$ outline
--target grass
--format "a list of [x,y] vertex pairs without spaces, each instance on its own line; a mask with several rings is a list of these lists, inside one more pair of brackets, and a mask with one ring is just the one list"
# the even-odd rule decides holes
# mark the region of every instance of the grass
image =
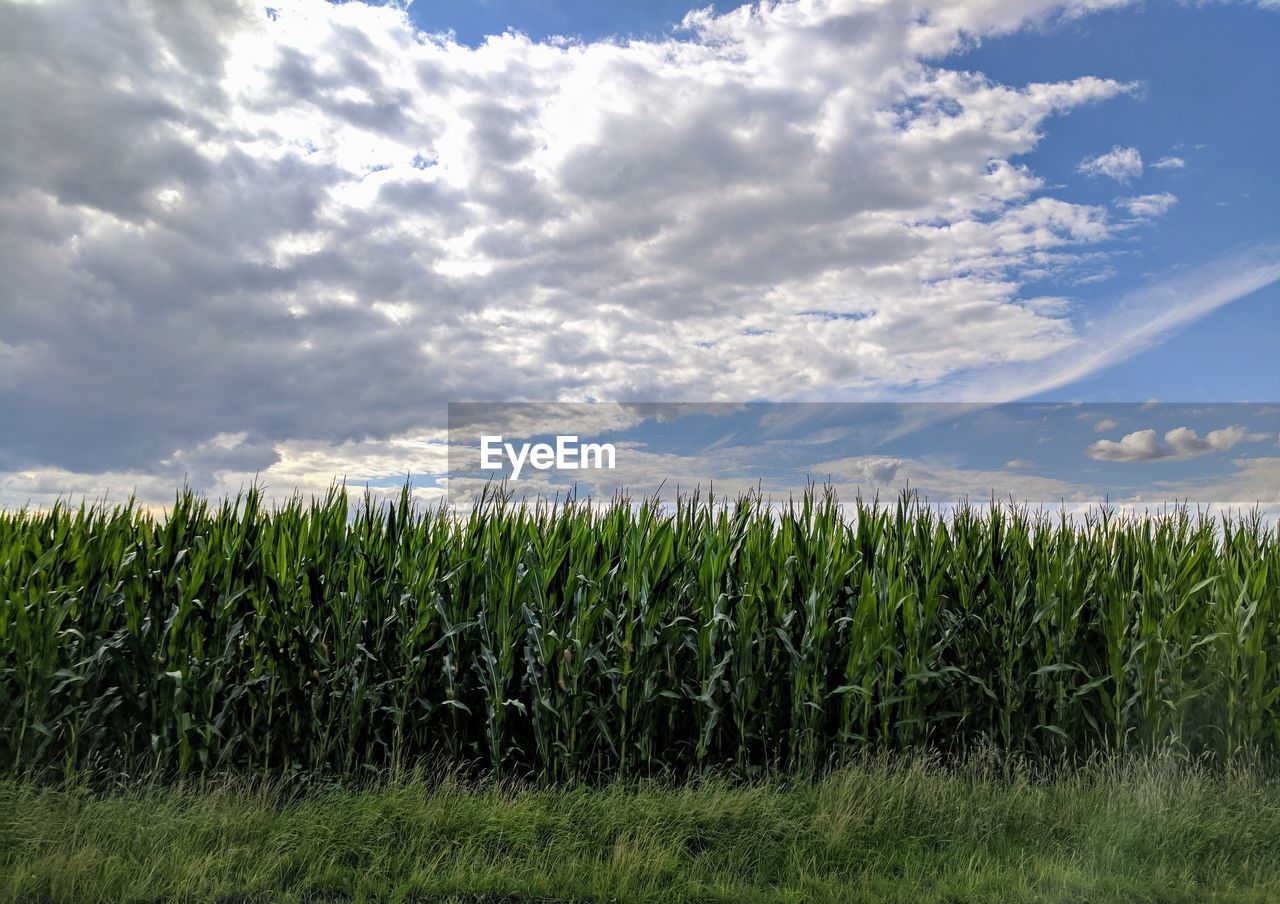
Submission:
[[0,900],[19,902],[250,902],[254,901],[583,902],[897,902],[921,904],[976,902],[1262,902],[1280,900],[1280,784],[1243,769],[1226,774],[1164,759],[1116,761],[1054,772],[1001,766],[980,757],[948,767],[919,758],[867,760],[814,782],[740,784],[708,779],[671,786],[641,782],[542,789],[490,782],[389,780],[372,787],[298,791],[256,779],[149,786],[105,794],[12,781],[0,783]]

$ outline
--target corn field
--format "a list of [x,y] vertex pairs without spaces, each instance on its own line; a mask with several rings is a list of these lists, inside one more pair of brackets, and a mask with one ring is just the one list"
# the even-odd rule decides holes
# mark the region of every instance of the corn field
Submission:
[[813,772],[864,751],[995,749],[1061,758],[1156,747],[1224,756],[1280,750],[1280,575],[1277,533],[1257,517],[1216,521],[1180,510],[1152,519],[1120,519],[1104,511],[1077,521],[1011,507],[960,508],[944,518],[906,494],[892,504],[843,504],[816,488],[779,508],[753,496],[724,502],[691,496],[667,508],[652,501],[529,507],[492,492],[467,515],[414,508],[405,492],[395,503],[352,505],[342,492],[269,510],[258,490],[217,504],[185,491],[162,518],[129,503],[0,512],[0,769],[77,772],[144,765],[174,774],[226,769],[351,776],[397,764],[454,763],[547,779],[702,770]]

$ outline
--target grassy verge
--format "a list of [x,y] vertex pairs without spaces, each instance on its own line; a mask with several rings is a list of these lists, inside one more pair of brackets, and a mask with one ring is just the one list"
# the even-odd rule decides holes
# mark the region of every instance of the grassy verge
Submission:
[[534,901],[869,902],[1259,902],[1280,900],[1280,781],[1245,771],[1225,776],[1148,759],[1037,776],[977,762],[949,770],[920,761],[864,763],[812,784],[740,786],[711,780],[673,787],[630,783],[598,788],[525,789],[454,781],[397,780],[372,788],[298,792],[247,781],[98,793],[12,781],[0,782],[0,899],[8,901],[198,902],[307,901],[530,902]]

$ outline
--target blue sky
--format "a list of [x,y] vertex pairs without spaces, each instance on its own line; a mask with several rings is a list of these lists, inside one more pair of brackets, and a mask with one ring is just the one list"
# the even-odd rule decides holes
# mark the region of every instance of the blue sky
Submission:
[[[780,501],[812,482],[834,485],[840,495],[889,498],[907,485],[935,504],[950,505],[963,498],[979,504],[992,498],[1076,511],[1107,502],[1141,511],[1186,501],[1220,510],[1263,505],[1271,516],[1280,515],[1280,473],[1272,457],[1280,424],[1280,406],[1234,403],[1017,403],[989,406],[875,403],[857,404],[754,403],[745,405],[534,405],[487,403],[451,405],[450,502],[462,505],[502,477],[517,494],[549,497],[573,492],[608,499],[621,490],[638,498],[712,484],[729,497],[757,489]],[[611,467],[557,469],[533,466],[520,450],[527,443],[555,444],[558,435],[614,445]],[[482,437],[490,437],[490,462],[481,459]],[[511,449],[520,457],[520,472],[514,471]]]
[[462,0],[441,0],[441,2],[417,2],[408,6],[410,17],[421,29],[432,32],[452,31],[461,42],[472,45],[482,43],[487,36],[511,30],[521,31],[538,40],[561,34],[590,41],[613,37],[652,37],[665,35],[678,27],[685,14],[699,5],[680,2],[597,3],[580,0],[569,2],[512,2],[508,0],[484,0],[477,2]]
[[[446,405],[459,401],[650,402],[1264,402],[1280,400],[1280,184],[1273,163],[1280,130],[1280,0],[1179,3],[1117,0],[803,0],[694,10],[680,3],[255,1],[175,7],[73,0],[1,0],[0,105],[11,125],[0,146],[0,421],[20,428],[0,431],[0,505],[109,493],[164,499],[181,481],[218,495],[258,478],[280,491],[320,492],[334,479],[387,486],[412,471],[426,500],[440,495],[447,457]],[[1099,439],[1152,453],[1162,469],[1175,467],[1158,445],[1170,430],[1265,432],[1241,423],[1147,424],[1136,418]],[[1266,441],[1220,442],[1200,457],[1224,473],[1268,473]]]
[[[1046,139],[1021,160],[1065,188],[1061,195],[1082,203],[1107,204],[1117,197],[1159,192],[1175,193],[1179,201],[1135,247],[1115,243],[1133,258],[1115,263],[1116,276],[1099,284],[1038,285],[1036,291],[1067,291],[1083,302],[1108,300],[1165,276],[1258,243],[1280,243],[1280,182],[1275,169],[1280,140],[1280,13],[1246,4],[1154,2],[1097,13],[1078,20],[987,39],[942,60],[1009,84],[1072,79],[1085,73],[1142,83],[1141,95],[1075,110],[1067,123],[1050,125]],[[1171,336],[1157,348],[1040,397],[1055,399],[1249,401],[1280,399],[1280,366],[1273,361],[1280,338],[1280,283],[1275,283],[1208,316],[1193,329]],[[703,5],[674,2],[616,3],[419,0],[409,6],[410,17],[425,31],[452,31],[461,42],[474,45],[510,29],[541,39],[561,34],[582,40],[645,38],[678,33],[684,14]],[[1089,179],[1075,170],[1080,161],[1117,145],[1137,148],[1148,165],[1143,176],[1124,187],[1108,179]],[[1150,169],[1163,157],[1177,157],[1186,163],[1182,169]]]
[[[1146,171],[1141,191],[1171,191],[1179,201],[1111,282],[1074,289],[1084,299],[1104,299],[1114,291],[1135,288],[1162,274],[1194,266],[1243,246],[1280,240],[1280,187],[1274,152],[1280,137],[1280,18],[1272,11],[1237,5],[1150,3],[1141,8],[1114,10],[1044,34],[1028,33],[993,40],[959,59],[995,79],[1017,81],[1057,79],[1082,68],[1145,84],[1141,98],[1080,110],[1067,129],[1057,129],[1026,159],[1032,167],[1070,185],[1073,199],[1102,204],[1115,194],[1116,185],[1082,178],[1073,171],[1077,162],[1107,143],[1137,147],[1150,162],[1169,154],[1186,160],[1186,169]],[[1060,397],[1119,400],[1152,398],[1204,401],[1280,399],[1280,368],[1273,359],[1280,334],[1280,284],[1273,284],[1222,309],[1153,350],[1055,394]]]

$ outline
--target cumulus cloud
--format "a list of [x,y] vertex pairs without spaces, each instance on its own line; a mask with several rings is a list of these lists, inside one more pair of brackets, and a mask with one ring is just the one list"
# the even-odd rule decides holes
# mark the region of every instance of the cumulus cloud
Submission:
[[1182,158],[1170,155],[1163,157],[1150,165],[1155,169],[1180,169],[1185,168],[1186,164]]
[[1097,460],[1120,462],[1132,462],[1166,460],[1182,460],[1229,450],[1245,439],[1252,438],[1243,426],[1236,425],[1221,429],[1210,431],[1202,438],[1192,428],[1180,427],[1167,431],[1161,441],[1155,429],[1145,429],[1127,434],[1118,441],[1101,439],[1087,447],[1086,454]]
[[1117,199],[1116,204],[1127,211],[1133,217],[1146,219],[1161,216],[1174,206],[1178,200],[1176,196],[1168,192],[1156,193]]
[[1057,15],[1119,5],[1113,0],[946,3],[812,1],[689,14],[679,32],[659,40],[577,42],[499,35],[474,48],[416,30],[398,7],[296,0],[260,4],[119,4],[57,0],[8,6],[0,36],[0,113],[9,127],[0,149],[0,303],[7,315],[0,351],[0,414],[11,429],[0,440],[7,499],[23,491],[21,474],[114,475],[117,482],[185,471],[214,486],[255,471],[307,482],[297,449],[330,450],[312,461],[327,481],[349,449],[378,445],[383,477],[405,472],[406,443],[441,430],[448,399],[736,399],[870,394],[935,384],[962,370],[1041,361],[1081,346],[1065,305],[1020,304],[1022,286],[1053,268],[1088,267],[1088,248],[1114,234],[1105,208],[1060,200],[1019,158],[1039,143],[1050,119],[1133,87],[1088,73],[1067,81],[1008,86],[940,62],[950,50]]
[[1125,184],[1142,175],[1144,167],[1140,153],[1136,148],[1115,146],[1109,152],[1093,157],[1086,157],[1077,165],[1077,171],[1091,178],[1104,177],[1110,178]]

